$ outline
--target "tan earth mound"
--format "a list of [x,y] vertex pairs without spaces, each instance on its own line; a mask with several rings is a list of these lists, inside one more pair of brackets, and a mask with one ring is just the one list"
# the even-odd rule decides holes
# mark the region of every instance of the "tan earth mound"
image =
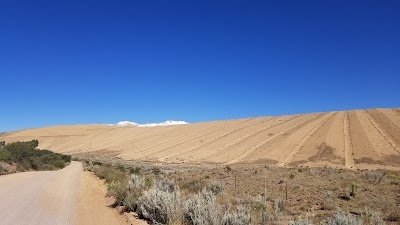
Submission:
[[38,148],[71,154],[87,153],[110,158],[115,157],[127,160],[137,160],[180,163],[220,163],[224,164],[241,163],[275,164],[281,166],[305,165],[310,166],[328,166],[354,168],[383,168],[400,169],[400,109],[395,109],[374,109],[268,117],[249,118],[236,120],[206,122],[183,125],[152,127],[123,127],[107,125],[89,125],[55,126],[4,133],[0,136],[0,140],[8,142],[38,139],[40,143]]

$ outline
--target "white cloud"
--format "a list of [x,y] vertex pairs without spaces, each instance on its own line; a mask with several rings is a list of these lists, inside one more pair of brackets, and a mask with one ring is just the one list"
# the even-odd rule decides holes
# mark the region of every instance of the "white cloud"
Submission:
[[121,121],[113,125],[118,126],[127,126],[144,127],[148,127],[163,126],[180,125],[188,124],[187,122],[183,121],[179,121],[167,120],[167,121],[159,123],[155,123],[139,124],[134,122],[126,121]]
[[136,126],[140,125],[134,122],[126,121],[121,121],[113,125],[120,126]]

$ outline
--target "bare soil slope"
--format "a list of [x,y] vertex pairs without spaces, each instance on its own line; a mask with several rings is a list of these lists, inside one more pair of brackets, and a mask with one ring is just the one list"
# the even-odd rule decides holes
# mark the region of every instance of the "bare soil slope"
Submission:
[[138,160],[177,163],[249,163],[272,164],[283,166],[303,165],[312,166],[327,166],[354,168],[400,168],[400,109],[370,109],[360,110],[267,117],[250,118],[234,120],[206,122],[183,125],[156,127],[122,127],[106,125],[88,125],[56,126],[25,130],[2,134],[0,140],[8,142],[38,139],[40,143],[39,148],[47,149],[68,154],[91,154],[110,158],[115,157],[127,160]]

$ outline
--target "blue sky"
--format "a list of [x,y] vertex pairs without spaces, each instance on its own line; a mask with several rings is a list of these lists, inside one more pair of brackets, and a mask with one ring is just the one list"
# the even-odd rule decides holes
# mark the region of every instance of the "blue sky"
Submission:
[[60,124],[95,123],[114,123],[121,120],[128,120],[142,123],[163,121],[169,119],[193,122],[270,115],[275,115],[379,107],[400,107],[400,1],[272,1],[105,1],[24,1],[0,1],[0,78],[1,90],[0,131]]

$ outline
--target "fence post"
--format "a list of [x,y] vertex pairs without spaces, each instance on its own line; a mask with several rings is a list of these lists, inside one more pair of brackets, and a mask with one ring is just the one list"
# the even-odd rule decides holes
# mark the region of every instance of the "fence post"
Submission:
[[267,179],[266,172],[266,168],[264,168],[264,203],[266,206],[266,201],[267,201],[266,197],[267,187]]
[[237,200],[237,172],[236,171],[234,172],[235,176],[234,178],[235,186],[235,203]]
[[288,191],[287,178],[285,178],[285,190],[286,202],[288,199]]

